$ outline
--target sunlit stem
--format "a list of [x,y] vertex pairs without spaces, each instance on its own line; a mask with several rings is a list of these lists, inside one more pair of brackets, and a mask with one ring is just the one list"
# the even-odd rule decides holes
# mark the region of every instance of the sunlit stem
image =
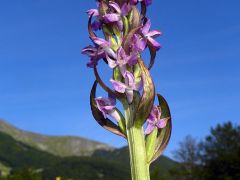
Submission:
[[139,124],[135,122],[133,123],[134,112],[134,108],[133,105],[126,105],[125,108],[125,112],[127,132],[128,145],[129,145],[130,160],[131,170],[132,180],[150,180],[149,168],[149,164],[147,162],[146,150],[145,145],[144,133],[142,125]]

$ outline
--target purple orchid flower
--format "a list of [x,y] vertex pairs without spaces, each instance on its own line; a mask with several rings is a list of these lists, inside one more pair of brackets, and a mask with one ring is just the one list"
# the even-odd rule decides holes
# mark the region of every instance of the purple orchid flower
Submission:
[[111,43],[101,38],[95,37],[94,36],[93,41],[97,47],[97,48],[90,46],[86,47],[82,50],[82,54],[85,54],[89,56],[90,58],[90,62],[87,63],[87,66],[91,68],[95,67],[93,66],[98,64],[96,63],[101,59],[106,57],[107,54],[107,57],[112,56],[110,57],[114,57],[116,56],[114,51],[111,48]]
[[153,39],[154,38],[159,36],[163,33],[159,32],[161,31],[155,30],[150,31],[151,23],[151,22],[148,18],[146,22],[144,25],[141,30],[142,33],[148,42],[157,50],[159,50],[161,46],[158,42]]
[[90,62],[87,63],[87,67],[92,68],[96,65],[97,65],[98,61],[101,59],[107,57],[105,56],[105,52],[102,48],[98,47],[98,48],[92,46],[88,46],[86,47],[82,50],[82,54],[85,54],[89,56],[90,58]]
[[121,120],[120,119],[120,117],[118,113],[115,108],[116,103],[116,99],[109,97],[110,98],[97,97],[99,98],[95,98],[96,103],[99,110],[102,112],[105,119],[107,118],[107,115],[111,116],[113,118],[117,121]]
[[113,86],[114,90],[120,93],[126,93],[127,98],[128,102],[128,103],[132,103],[133,99],[133,94],[134,90],[137,91],[141,90],[142,86],[142,81],[140,81],[140,82],[136,84],[135,82],[135,78],[133,74],[128,71],[126,71],[124,75],[125,83],[124,83],[111,79],[110,80]]
[[123,24],[121,16],[126,16],[129,12],[131,9],[131,5],[126,3],[123,4],[121,8],[120,7],[117,3],[111,1],[110,0],[109,5],[115,12],[114,13],[110,13],[103,15],[103,19],[105,23],[113,23],[113,22],[117,23],[118,26],[121,31],[123,28]]
[[99,20],[99,14],[100,16],[99,11],[98,9],[90,9],[86,12],[90,18],[91,14],[93,16],[97,17],[97,18],[91,25],[94,31],[96,31],[100,29],[101,29],[102,25],[102,24]]
[[111,57],[116,58],[116,54],[115,53],[112,49],[111,47],[111,43],[108,41],[107,41],[104,39],[96,37],[94,37],[93,40],[94,43],[99,46],[105,51],[106,55]]
[[147,120],[148,124],[146,130],[145,129],[145,134],[151,134],[152,131],[156,128],[162,129],[166,127],[167,123],[170,118],[165,118],[161,119],[161,109],[156,106],[153,106],[153,107]]
[[126,64],[133,65],[135,65],[137,62],[138,57],[137,56],[138,54],[133,52],[133,53],[130,54],[132,55],[127,55],[125,51],[122,47],[121,45],[118,49],[114,59],[110,58],[107,54],[106,58],[108,62],[110,68],[114,68],[118,66],[119,66],[120,70],[123,76],[125,74],[126,68]]
[[135,34],[132,39],[132,47],[131,45],[132,51],[133,51],[141,53],[146,48],[147,42],[146,40],[139,36],[140,35]]
[[90,17],[91,15],[95,16],[99,16],[99,12],[98,9],[90,9],[86,12],[89,16]]

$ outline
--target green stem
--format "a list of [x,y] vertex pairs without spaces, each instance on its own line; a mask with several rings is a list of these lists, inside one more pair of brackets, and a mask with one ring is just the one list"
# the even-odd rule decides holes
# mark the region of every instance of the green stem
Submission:
[[129,148],[131,169],[132,179],[133,180],[150,180],[149,168],[149,164],[147,162],[146,150],[145,145],[145,141],[143,127],[135,122],[134,124],[133,121],[133,108],[132,106],[128,106],[127,110],[125,107],[125,113],[127,120],[127,136]]

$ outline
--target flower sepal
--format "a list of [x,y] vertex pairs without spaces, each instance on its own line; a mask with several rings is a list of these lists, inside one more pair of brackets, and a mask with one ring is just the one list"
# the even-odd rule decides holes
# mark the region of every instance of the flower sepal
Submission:
[[170,110],[167,102],[164,97],[159,94],[157,94],[159,103],[159,106],[158,106],[160,113],[160,119],[158,123],[155,125],[159,128],[155,128],[158,132],[156,140],[154,153],[149,163],[151,163],[156,160],[159,156],[161,156],[169,142],[171,134],[172,127],[171,116]]

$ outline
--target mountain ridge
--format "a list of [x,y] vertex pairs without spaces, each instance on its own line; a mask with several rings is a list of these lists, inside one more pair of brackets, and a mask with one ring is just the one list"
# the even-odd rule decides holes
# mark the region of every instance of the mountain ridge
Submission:
[[[56,179],[56,177],[60,177],[64,179],[97,179],[112,180],[114,179],[118,180],[130,179],[130,171],[125,167],[123,163],[119,162],[119,163],[102,158],[98,158],[89,156],[81,157],[64,157],[56,156],[45,151],[38,150],[14,139],[10,135],[0,132],[0,179],[3,180],[16,180],[24,180],[29,179],[36,180],[36,178],[28,178],[30,171],[35,174],[39,174],[41,180],[49,180]],[[16,175],[18,171],[22,174],[21,177],[23,178],[17,177],[11,179],[11,175]],[[6,177],[6,179],[2,178]]]
[[[0,120],[0,180],[2,176],[11,175],[20,170],[25,174],[25,168],[36,171],[41,170],[42,179],[44,180],[53,179],[58,176],[65,178],[84,179],[92,179],[119,180],[130,179],[130,175],[129,154],[127,146],[120,148],[114,148],[105,144],[81,138],[69,136],[60,137],[56,136],[48,136],[22,130],[15,127],[4,121]],[[179,164],[166,156],[162,156],[156,161],[155,161],[151,167],[151,179],[155,180],[164,179],[169,179],[169,170],[179,165]],[[80,141],[84,144],[74,144],[78,147],[77,151],[72,149],[72,146],[68,146],[69,143],[74,141]],[[39,145],[39,140],[41,140],[41,144],[48,143],[44,145],[49,147],[48,151],[40,146]],[[67,151],[60,151],[53,153],[51,152],[57,148],[58,151],[62,148],[68,147]],[[86,147],[86,143],[90,143],[90,147]]]
[[20,142],[24,143],[39,150],[45,151],[55,155],[63,157],[74,156],[90,156],[97,150],[105,150],[110,151],[115,149],[115,148],[109,145],[92,140],[85,138],[74,136],[52,136],[35,133],[28,131],[23,130],[16,127],[8,123],[7,121],[0,119],[0,132],[6,133],[7,134],[11,136],[16,140]]

